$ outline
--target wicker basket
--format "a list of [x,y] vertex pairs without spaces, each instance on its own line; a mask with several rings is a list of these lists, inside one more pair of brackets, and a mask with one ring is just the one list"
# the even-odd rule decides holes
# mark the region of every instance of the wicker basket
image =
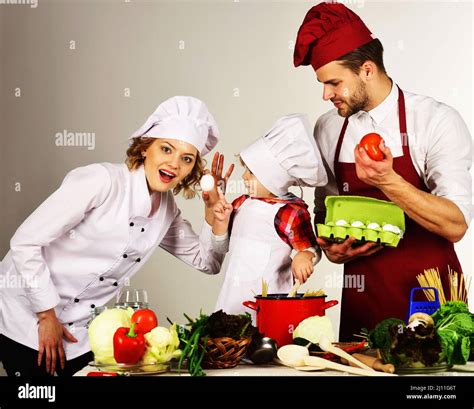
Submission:
[[245,354],[250,344],[252,339],[251,337],[243,338],[237,340],[227,337],[220,338],[212,338],[207,340],[206,350],[201,367],[208,369],[220,369],[231,368],[237,366],[242,358]]

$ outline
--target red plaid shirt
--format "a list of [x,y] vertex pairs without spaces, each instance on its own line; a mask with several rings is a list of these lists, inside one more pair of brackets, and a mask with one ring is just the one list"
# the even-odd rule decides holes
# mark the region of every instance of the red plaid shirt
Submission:
[[[232,205],[234,209],[233,216],[241,205],[248,199],[253,200],[260,200],[270,204],[281,203],[287,203],[280,208],[275,217],[274,223],[276,231],[281,239],[296,251],[301,251],[311,247],[316,247],[317,244],[307,204],[301,199],[292,194],[288,199],[270,198],[252,198],[247,195],[242,195],[233,201]],[[232,217],[229,232],[231,229],[233,217]]]

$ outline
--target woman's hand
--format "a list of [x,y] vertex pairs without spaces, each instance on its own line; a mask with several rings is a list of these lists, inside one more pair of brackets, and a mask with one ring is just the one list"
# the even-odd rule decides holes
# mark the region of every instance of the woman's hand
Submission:
[[293,276],[301,282],[301,283],[305,283],[312,273],[313,273],[314,267],[313,263],[314,253],[310,251],[300,251],[294,257],[291,265]]
[[357,247],[352,246],[357,239],[353,237],[350,237],[341,243],[334,243],[318,237],[317,241],[319,245],[323,250],[330,261],[337,264],[342,264],[350,261],[358,257],[365,256],[369,256],[382,249],[384,247],[374,242],[369,242]]
[[225,193],[227,183],[234,169],[234,164],[230,165],[224,177],[222,175],[224,164],[224,155],[219,154],[219,152],[216,152],[213,159],[211,173],[207,169],[205,173],[209,173],[214,177],[214,187],[211,191],[207,192],[203,192],[202,196],[206,206],[206,208],[211,209],[214,207],[219,200],[219,195],[216,187],[220,187],[223,193]]
[[44,354],[45,355],[46,365],[46,372],[54,375],[56,368],[57,359],[59,358],[61,368],[64,370],[66,359],[63,347],[63,336],[67,341],[74,342],[78,342],[76,338],[60,323],[55,314],[54,308],[37,314],[39,319],[38,324],[38,339],[39,343],[38,360],[38,366],[41,366]]

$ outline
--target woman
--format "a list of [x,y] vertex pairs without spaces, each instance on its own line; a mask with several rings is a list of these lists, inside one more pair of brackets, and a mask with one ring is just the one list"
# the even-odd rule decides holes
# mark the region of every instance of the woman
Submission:
[[[199,237],[195,234],[190,224],[182,218],[173,196],[181,192],[189,199],[195,195],[195,188],[204,172],[201,156],[207,154],[218,142],[217,124],[202,101],[191,97],[173,97],[161,104],[140,129],[132,135],[125,164],[94,164],[72,170],[66,177],[59,189],[32,213],[18,229],[11,240],[11,248],[2,263],[1,275],[22,284],[14,288],[0,288],[0,359],[8,375],[22,376],[54,374],[71,375],[86,365],[92,358],[89,348],[86,326],[93,308],[103,305],[115,295],[128,279],[136,273],[158,245],[188,264],[208,274],[215,274],[219,272],[223,256],[213,252],[211,243],[212,209],[218,198],[216,190],[204,195],[206,222]],[[224,158],[216,153],[213,163],[213,175],[220,183]],[[233,169],[232,165],[223,180],[227,180]]]

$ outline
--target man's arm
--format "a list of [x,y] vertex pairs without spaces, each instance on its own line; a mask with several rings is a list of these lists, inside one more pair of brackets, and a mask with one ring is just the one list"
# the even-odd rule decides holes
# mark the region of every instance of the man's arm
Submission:
[[393,159],[390,149],[381,142],[380,147],[385,156],[384,161],[373,161],[367,154],[363,148],[357,145],[354,152],[355,156],[357,175],[365,183],[378,187],[387,197],[401,208],[411,218],[426,229],[447,239],[452,242],[456,242],[462,239],[468,227],[463,214],[457,205],[450,200],[427,193],[416,188],[393,170]]
[[393,179],[381,187],[381,189],[389,199],[399,206],[409,217],[429,231],[439,235],[454,243],[460,241],[466,233],[468,227],[463,214],[457,205],[448,199],[436,196],[418,189],[398,175],[394,175]]

